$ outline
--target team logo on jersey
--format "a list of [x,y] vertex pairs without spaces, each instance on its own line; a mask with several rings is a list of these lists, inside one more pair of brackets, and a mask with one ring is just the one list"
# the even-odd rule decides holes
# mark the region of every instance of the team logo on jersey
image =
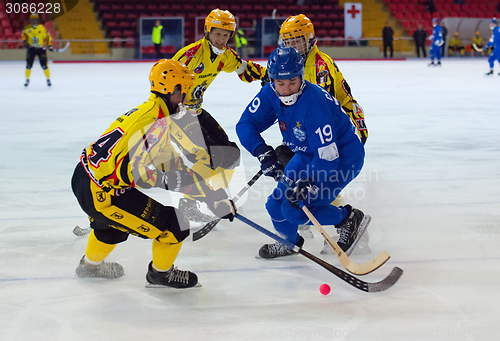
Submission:
[[287,130],[286,123],[282,121],[279,121],[279,126],[280,130],[286,132]]
[[124,216],[122,214],[118,212],[113,212],[115,213],[111,214],[111,218],[118,219],[123,219]]
[[299,121],[295,122],[297,123],[296,127],[293,128],[293,132],[295,137],[300,141],[303,142],[306,138],[306,133],[305,131],[301,129],[301,125]]
[[98,192],[96,192],[96,198],[98,202],[104,202],[106,199],[106,192],[102,191]]
[[204,70],[204,65],[203,63],[199,63],[201,64],[196,68],[194,69],[194,73],[199,74],[203,72]]
[[142,232],[145,232],[146,233],[150,231],[150,228],[148,226],[142,225],[140,226],[136,229]]
[[326,70],[322,70],[322,71],[318,73],[318,77],[317,84],[319,84],[326,83],[328,78],[328,71]]

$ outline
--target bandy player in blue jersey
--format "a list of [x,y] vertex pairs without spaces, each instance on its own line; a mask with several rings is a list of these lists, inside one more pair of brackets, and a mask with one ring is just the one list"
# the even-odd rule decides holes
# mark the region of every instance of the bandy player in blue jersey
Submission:
[[[351,252],[368,225],[369,219],[363,212],[348,205],[337,207],[330,204],[348,183],[352,181],[360,172],[364,162],[364,147],[358,132],[352,121],[335,98],[323,88],[304,80],[304,62],[298,51],[291,47],[274,49],[269,58],[267,68],[271,82],[265,85],[246,108],[235,129],[241,143],[253,156],[258,157],[264,174],[279,181],[283,174],[294,182],[292,190],[287,190],[280,182],[267,200],[266,207],[275,229],[287,240],[299,246],[303,246],[304,240],[297,232],[299,224],[308,223],[308,218],[299,206],[298,201],[302,201],[322,225],[335,225],[340,235],[338,244],[347,254]],[[273,148],[266,143],[260,134],[278,121],[284,142],[295,154],[284,169]],[[273,258],[290,255],[295,253],[280,243],[262,245],[259,254],[262,258]]]
[[[441,46],[444,44],[442,31],[441,27],[438,23],[438,18],[433,18],[432,20],[433,32],[431,36],[427,39],[432,40],[432,44],[429,51],[431,62],[429,66],[441,66]],[[436,58],[437,60],[437,64],[433,63]]]
[[487,47],[489,47],[493,48],[493,50],[490,55],[488,59],[488,60],[490,67],[490,71],[485,75],[493,75],[493,73],[494,63],[496,59],[500,64],[500,29],[497,25],[497,18],[495,17],[491,19],[490,24],[490,28],[492,31],[492,35],[488,43]]

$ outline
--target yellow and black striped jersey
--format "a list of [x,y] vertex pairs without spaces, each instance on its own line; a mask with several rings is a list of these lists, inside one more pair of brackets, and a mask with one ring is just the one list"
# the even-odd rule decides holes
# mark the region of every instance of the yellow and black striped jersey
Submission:
[[183,62],[189,69],[193,70],[195,77],[195,83],[188,94],[187,99],[187,105],[198,112],[201,108],[204,93],[215,78],[222,70],[228,73],[236,72],[241,80],[249,83],[255,80],[261,79],[266,73],[266,68],[258,64],[241,59],[239,55],[232,49],[228,47],[221,55],[216,55],[212,52],[208,39],[204,38],[181,49],[172,58]]
[[[167,106],[163,99],[152,93],[148,101],[118,117],[102,135],[94,142],[84,149],[81,161],[91,179],[100,187],[112,194],[119,194],[121,189],[129,187],[149,188],[154,187],[165,187],[163,178],[164,174],[169,175],[168,189],[189,194],[194,197],[204,197],[209,189],[199,175],[195,173],[185,166],[179,154],[172,145],[170,135],[170,123],[172,119]],[[174,188],[170,188],[172,183],[175,184]],[[171,183],[169,176],[173,177]]]
[[27,41],[27,42],[31,47],[40,48],[47,47],[52,44],[52,38],[50,34],[46,30],[43,25],[39,24],[35,28],[30,24],[23,30],[22,35],[22,39]]
[[351,118],[356,126],[364,143],[368,135],[368,131],[364,119],[364,113],[361,107],[354,98],[351,93],[350,87],[337,66],[330,56],[319,50],[317,46],[314,46],[311,51],[305,63],[305,80],[318,85],[322,87],[334,96],[340,103],[344,110]]

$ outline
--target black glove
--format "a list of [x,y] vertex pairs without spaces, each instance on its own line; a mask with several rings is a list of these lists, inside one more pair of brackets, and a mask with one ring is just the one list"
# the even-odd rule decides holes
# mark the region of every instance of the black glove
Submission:
[[271,81],[270,80],[268,73],[266,68],[266,72],[265,74],[261,79],[261,86],[264,86]]
[[227,198],[226,192],[222,189],[218,189],[217,191],[212,191],[206,199],[206,202],[210,210],[218,217],[222,219],[227,219],[231,222],[233,221],[237,211],[236,207],[231,199]]
[[274,149],[270,145],[266,145],[258,150],[257,150],[256,154],[261,164],[261,170],[265,176],[269,176],[275,179],[275,181],[279,181],[283,174],[284,168],[279,160],[277,155]]
[[25,40],[23,40],[23,47],[27,49],[29,48],[29,45],[27,41]]
[[293,207],[298,209],[300,208],[299,201],[305,203],[308,197],[309,193],[313,194],[313,195],[317,194],[319,188],[312,182],[310,178],[302,179],[297,180],[293,189],[288,189],[285,193],[286,198],[287,198]]
[[54,51],[54,49],[52,45],[49,45],[48,49],[49,47],[49,51]]

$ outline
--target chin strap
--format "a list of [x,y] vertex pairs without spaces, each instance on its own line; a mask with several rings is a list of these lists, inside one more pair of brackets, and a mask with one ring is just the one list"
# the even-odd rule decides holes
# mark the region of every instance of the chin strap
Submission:
[[294,94],[287,96],[281,96],[277,90],[275,89],[274,84],[275,83],[271,82],[271,86],[280,100],[283,104],[289,106],[295,104],[295,103],[302,93],[306,83],[305,83],[304,79],[302,79],[302,83],[298,92]]
[[224,53],[226,49],[226,47],[223,48],[225,49],[220,49],[216,47],[211,43],[209,39],[207,39],[210,46],[212,50],[216,55],[220,55]]

